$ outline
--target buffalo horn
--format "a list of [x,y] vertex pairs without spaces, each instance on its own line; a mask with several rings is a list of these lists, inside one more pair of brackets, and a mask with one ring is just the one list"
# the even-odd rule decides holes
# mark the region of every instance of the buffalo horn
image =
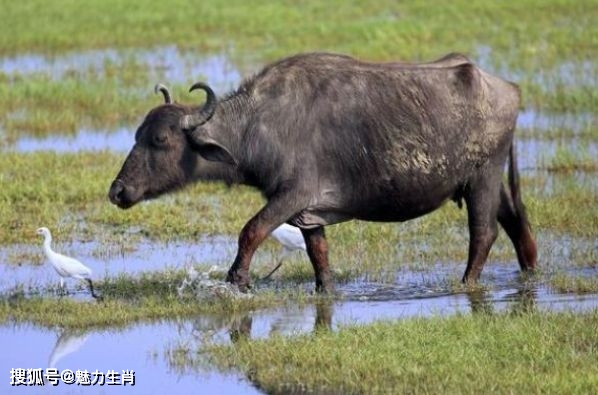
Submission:
[[160,83],[159,83],[154,86],[154,91],[157,95],[160,91],[163,94],[165,101],[166,104],[172,104],[172,99],[169,91],[167,87]]
[[211,118],[215,111],[217,106],[217,100],[214,92],[206,83],[198,82],[191,86],[189,92],[198,89],[204,90],[207,95],[206,102],[201,108],[198,113],[183,116],[180,121],[180,125],[183,130],[190,130],[206,122]]

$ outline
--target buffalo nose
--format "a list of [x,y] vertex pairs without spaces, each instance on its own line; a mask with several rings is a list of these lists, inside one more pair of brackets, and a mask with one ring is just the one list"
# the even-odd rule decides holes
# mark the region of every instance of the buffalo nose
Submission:
[[115,180],[112,184],[110,188],[108,196],[110,200],[113,204],[118,205],[122,202],[122,199],[123,193],[125,189],[124,184],[119,180]]

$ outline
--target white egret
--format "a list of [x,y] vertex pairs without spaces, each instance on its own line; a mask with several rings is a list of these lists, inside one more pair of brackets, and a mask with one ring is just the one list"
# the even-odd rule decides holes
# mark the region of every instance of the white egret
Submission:
[[44,236],[43,248],[47,258],[60,276],[60,285],[61,289],[64,289],[64,278],[69,277],[87,281],[89,285],[92,296],[97,299],[102,299],[101,297],[95,294],[91,278],[92,270],[81,263],[81,262],[75,259],[58,253],[52,250],[51,247],[52,238],[50,230],[45,227],[37,228],[37,233]]
[[277,265],[268,275],[263,278],[263,280],[269,279],[275,271],[279,269],[282,264],[284,258],[294,251],[299,250],[306,250],[306,245],[302,233],[299,228],[285,223],[284,223],[271,232],[271,234],[283,247],[283,251],[279,257],[279,261]]

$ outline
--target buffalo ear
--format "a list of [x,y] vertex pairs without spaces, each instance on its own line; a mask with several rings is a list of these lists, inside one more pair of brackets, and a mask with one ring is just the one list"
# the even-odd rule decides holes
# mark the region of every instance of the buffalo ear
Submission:
[[205,136],[198,136],[191,133],[187,133],[187,138],[190,143],[191,149],[196,152],[207,160],[211,161],[222,162],[232,165],[237,165],[237,163],[233,156],[227,148],[212,138]]

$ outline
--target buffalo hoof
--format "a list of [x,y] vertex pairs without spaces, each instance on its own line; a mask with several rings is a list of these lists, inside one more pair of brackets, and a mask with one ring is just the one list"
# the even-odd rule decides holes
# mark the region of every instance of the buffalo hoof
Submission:
[[335,288],[333,284],[332,283],[328,283],[326,284],[316,284],[316,293],[323,295],[333,295],[335,292]]
[[315,283],[315,289],[316,293],[324,295],[333,295],[335,292],[335,288],[333,279],[330,273],[322,273],[316,274]]
[[239,290],[244,293],[245,293],[251,288],[250,283],[249,274],[245,271],[236,271],[230,270],[227,275],[226,281],[233,284],[238,286]]

